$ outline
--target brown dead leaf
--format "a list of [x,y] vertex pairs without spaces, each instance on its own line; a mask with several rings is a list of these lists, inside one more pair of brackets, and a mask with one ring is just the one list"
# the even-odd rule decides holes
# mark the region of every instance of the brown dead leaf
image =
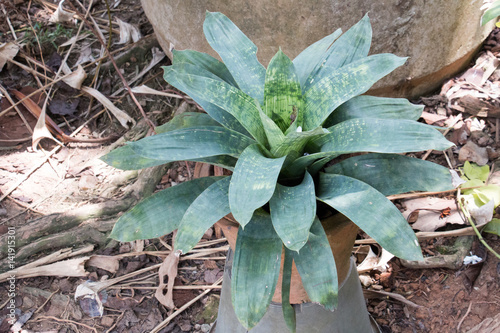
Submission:
[[460,162],[468,161],[477,163],[480,166],[486,165],[489,162],[487,150],[483,147],[480,147],[472,141],[469,140],[464,146],[460,149],[458,158]]
[[444,125],[445,121],[449,118],[446,116],[444,116],[432,113],[426,112],[422,112],[422,114],[421,116],[427,124],[431,125],[435,124],[440,126]]
[[[180,257],[180,253],[172,251],[165,259],[158,271],[160,283],[155,293],[155,296],[160,303],[170,309],[174,309],[175,305],[173,301],[173,290],[175,279],[177,275],[178,265]],[[167,290],[165,294],[165,287],[167,287]]]
[[115,273],[118,271],[119,265],[119,261],[120,259],[118,257],[101,255],[94,255],[90,257],[91,258],[87,261],[87,265],[90,266],[98,268],[103,269],[111,273]]
[[[434,231],[439,228],[444,226],[448,223],[453,224],[464,224],[463,220],[458,212],[455,201],[450,199],[437,198],[431,197],[413,199],[404,201],[403,204],[406,208],[402,215],[407,219],[411,216],[415,220],[415,211],[419,211],[416,221],[412,226],[414,229],[422,231]],[[450,214],[447,216],[441,216],[443,210],[448,208],[450,208]]]

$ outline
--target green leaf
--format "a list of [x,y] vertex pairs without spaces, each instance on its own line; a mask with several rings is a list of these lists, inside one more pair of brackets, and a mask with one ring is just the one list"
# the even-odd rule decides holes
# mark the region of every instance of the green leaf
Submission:
[[329,127],[349,119],[358,118],[370,118],[393,119],[402,119],[417,120],[419,119],[424,107],[423,105],[415,105],[411,103],[406,99],[400,98],[389,98],[369,96],[364,95],[354,97],[337,108],[330,116],[325,123],[324,127]]
[[283,268],[282,277],[282,291],[281,289],[282,297],[282,307],[284,319],[286,324],[288,328],[292,333],[296,333],[296,315],[294,307],[290,303],[290,294],[291,276],[293,260],[293,257],[291,252],[285,248],[284,252],[285,252]]
[[255,142],[251,139],[237,132],[222,127],[206,126],[176,130],[148,137],[135,142],[127,143],[136,153],[147,158],[161,160],[168,160],[172,161],[196,159],[219,155],[228,155],[237,156],[248,146]]
[[384,119],[366,118],[357,118],[345,121],[328,129],[331,133],[314,140],[314,144],[320,146],[322,152],[352,153],[357,152],[369,152],[392,153],[415,152],[429,149],[444,150],[453,145],[436,129],[428,125],[409,120]]
[[212,184],[194,200],[185,213],[180,223],[175,242],[175,246],[176,250],[180,250],[183,254],[187,253],[200,241],[207,229],[230,212],[228,201],[228,192],[230,177],[227,177]]
[[271,147],[271,153],[275,156],[279,157],[288,155],[291,151],[295,151],[302,154],[304,148],[309,141],[316,137],[319,137],[325,134],[327,131],[320,127],[313,130],[304,132],[292,132],[288,133],[284,139],[278,144]]
[[309,297],[313,303],[319,303],[329,310],[334,310],[337,304],[338,288],[338,280],[336,266],[330,245],[324,230],[318,218],[316,217],[311,228],[307,243],[301,250],[300,253],[295,252],[291,252],[304,287]]
[[264,90],[264,111],[278,126],[284,132],[297,117],[298,120],[297,124],[301,125],[300,119],[303,115],[302,102],[302,93],[298,77],[295,72],[295,68],[292,62],[280,49],[277,53],[271,60],[267,69]]
[[367,91],[374,83],[394,70],[405,63],[406,58],[401,58],[391,54],[378,54],[363,58],[337,69],[326,66],[323,67],[324,76],[322,78],[316,77],[305,94],[305,105],[304,130],[309,130],[320,126],[327,118],[333,110],[348,100]]
[[233,215],[243,228],[249,222],[255,210],[267,203],[272,196],[276,186],[278,176],[285,158],[284,157],[275,159],[267,158],[260,152],[257,143],[246,148],[240,156],[234,170],[229,189],[229,204]]
[[236,82],[227,68],[225,64],[209,55],[208,54],[192,50],[187,50],[179,51],[174,49],[172,50],[173,56],[173,64],[186,63],[186,62],[194,65],[210,72],[222,79],[233,86],[237,86]]
[[490,170],[488,165],[480,166],[479,166],[475,163],[471,163],[467,160],[464,164],[463,171],[464,175],[470,180],[474,180],[476,179],[485,182],[488,178]]
[[303,91],[307,91],[315,81],[330,75],[332,69],[337,69],[367,56],[370,48],[372,36],[372,29],[368,15],[365,15],[358,23],[351,27],[348,31],[338,38],[328,50],[324,56],[324,60],[318,63],[317,67],[312,72],[303,86]]
[[498,236],[500,236],[500,219],[494,218],[484,227],[485,228],[481,231],[494,234]]
[[325,169],[325,172],[333,174],[339,174],[355,178],[373,187],[386,196],[413,191],[443,191],[450,190],[454,188],[451,181],[451,175],[448,169],[437,164],[419,159],[395,154],[385,154],[371,153],[352,157]]
[[255,45],[234,23],[221,13],[207,11],[203,29],[207,40],[211,47],[217,52],[237,83],[241,90],[252,97],[257,99],[261,103],[263,102],[264,90],[263,91],[266,70],[259,62],[256,55],[257,49]]
[[208,114],[196,112],[186,112],[175,116],[168,122],[162,125],[155,128],[157,134],[169,132],[174,130],[193,127],[204,126],[219,126],[221,125],[208,115]]
[[259,110],[259,114],[262,122],[263,127],[267,137],[268,148],[272,149],[274,147],[280,144],[285,140],[285,136],[280,128],[276,125],[272,119],[263,112],[261,108],[257,105]]
[[239,228],[232,269],[231,290],[232,303],[237,317],[240,322],[245,328],[250,329],[256,325],[265,314],[273,296],[279,275],[282,249],[281,241],[274,231],[269,214],[261,210],[257,210],[249,224],[244,228]]
[[492,20],[497,18],[500,14],[500,1],[495,1],[488,10],[485,11],[481,18],[481,26],[485,25],[487,23]]
[[341,29],[337,29],[335,32],[325,37],[311,45],[301,52],[293,61],[296,71],[298,77],[300,82],[301,87],[303,87],[307,79],[313,70],[324,58],[326,52],[333,42],[341,35],[342,31]]
[[313,178],[306,172],[302,183],[293,187],[289,187],[278,184],[272,197],[269,202],[272,221],[274,228],[286,247],[297,252],[306,244],[309,234],[309,230],[316,215],[316,201],[314,183]]
[[[220,80],[195,74],[189,73],[184,69],[172,69],[170,66],[170,71],[165,71],[165,80],[177,88],[185,92],[204,108],[213,118],[224,126],[230,128],[235,128],[234,124],[230,123],[225,123],[215,117],[212,113],[215,109],[207,109],[205,104],[215,106],[237,120],[252,136],[262,144],[266,144],[266,137],[261,122],[257,106],[254,99],[239,89]],[[216,114],[217,118],[222,114]]]
[[225,82],[213,74],[203,69],[189,63],[181,63],[176,66],[162,67],[164,70],[164,80],[174,87],[188,94],[197,103],[216,121],[225,127],[239,132],[246,135],[251,136],[242,125],[232,114],[220,107],[206,100],[203,95],[186,84],[186,80],[189,80],[184,75],[193,75],[205,77],[218,81]]
[[184,214],[193,201],[208,187],[223,177],[205,177],[185,182],[158,192],[140,202],[130,210],[121,216],[114,226],[110,236],[112,238],[124,242],[132,241],[142,239],[150,239],[159,237],[168,234],[178,228],[180,222]]
[[466,189],[469,188],[476,187],[480,187],[485,185],[484,182],[478,179],[471,179],[473,180],[469,180],[464,183],[460,185],[460,188],[463,188],[462,193],[466,195],[472,193],[474,189]]
[[382,194],[367,184],[353,178],[341,175],[337,175],[321,173],[317,195],[319,199],[340,212],[361,228],[365,232],[379,243],[385,249],[396,256],[408,260],[421,260],[423,259],[418,241],[412,229],[396,207]]
[[500,203],[500,186],[496,185],[487,185],[479,188],[473,189],[470,193],[475,197],[476,201],[479,201],[480,205],[483,205],[487,203],[492,200],[494,200],[494,206],[497,207]]
[[125,145],[116,149],[101,157],[100,158],[102,161],[116,168],[123,170],[137,170],[149,167],[157,166],[171,162],[170,160],[151,159],[142,156],[136,153],[129,145]]

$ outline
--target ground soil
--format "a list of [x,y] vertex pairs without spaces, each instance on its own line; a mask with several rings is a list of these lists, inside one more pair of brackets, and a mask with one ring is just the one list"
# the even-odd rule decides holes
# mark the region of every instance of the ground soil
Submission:
[[[117,170],[98,160],[117,138],[134,131],[125,129],[108,113],[99,114],[102,105],[77,91],[59,83],[50,94],[53,100],[76,101],[58,109],[65,115],[57,114],[57,108],[47,114],[68,134],[82,125],[78,138],[115,137],[106,143],[68,143],[61,147],[49,140],[44,140],[36,151],[31,146],[31,132],[16,112],[1,113],[10,105],[3,97],[0,110],[0,196],[6,195],[0,202],[0,235],[6,235],[12,228],[18,230],[31,221],[63,212],[72,212],[123,199],[140,175],[136,172]],[[96,245],[93,250],[85,252],[84,256],[103,256],[119,258],[114,269],[100,265],[87,263],[85,276],[37,277],[15,280],[16,315],[24,318],[22,328],[29,332],[149,332],[158,327],[160,332],[206,332],[216,317],[219,291],[217,287],[177,314],[160,304],[153,295],[158,282],[157,269],[141,274],[105,290],[99,294],[104,304],[103,317],[96,315],[98,304],[89,299],[73,300],[78,286],[85,282],[119,277],[161,263],[172,241],[172,235],[139,243],[118,243],[107,238],[111,227],[122,212],[113,215],[94,217],[72,229],[74,233],[82,232],[87,238],[72,238],[69,248],[80,249],[90,244]],[[384,332],[468,332],[476,326],[500,313],[500,261],[485,250],[474,236],[470,236],[473,244],[468,250],[485,258],[480,264],[463,266],[458,269],[441,268],[423,269],[407,268],[397,259],[391,259],[387,272],[371,271],[374,284],[368,289],[399,294],[419,307],[388,297],[367,294],[368,310]],[[55,47],[76,34],[75,24],[65,23],[57,28],[47,22],[54,9],[49,2],[0,1],[7,10],[0,21],[0,43],[12,41],[11,26],[26,43],[16,61],[29,65],[28,59],[35,59],[56,70],[62,58]],[[227,245],[215,229],[209,229],[202,241],[210,251],[203,257],[181,261],[174,294],[176,309],[188,303],[221,277]],[[103,69],[96,78],[97,89],[144,127],[144,132],[148,131],[141,113],[126,91],[111,98],[112,93],[124,85],[110,63],[104,62]],[[173,112],[189,109],[196,110],[196,106],[181,98],[142,95],[137,98],[149,118],[158,126],[171,118]],[[17,89],[27,94],[47,83],[40,75],[38,84],[29,72],[13,64],[8,64],[0,74],[0,84],[8,90]],[[137,1],[127,0],[119,3],[111,12],[113,19],[118,18],[139,28],[143,36],[154,40],[153,32]],[[191,179],[195,171],[194,162],[170,164],[154,186],[159,190]],[[116,54],[127,54],[119,66],[126,79],[130,79],[151,61],[151,53],[134,52],[135,46],[129,46]],[[161,66],[170,64],[165,57],[134,85],[146,84],[153,88],[170,92],[171,87],[161,80]],[[475,138],[488,146],[491,164],[494,160],[497,145],[495,119],[486,118],[483,135]],[[0,284],[0,332],[8,332],[8,296],[11,286],[8,281]],[[453,245],[456,238],[440,237],[420,242],[426,256],[436,255],[443,245]],[[447,103],[438,92],[414,102],[425,104],[427,113],[438,115]],[[16,262],[16,267],[45,257],[60,248],[55,241],[38,252],[34,252]],[[104,4],[97,4],[91,12],[106,31],[107,10]],[[495,33],[482,52],[491,51],[498,58],[498,42]],[[485,233],[485,241],[500,253],[499,236]],[[32,128],[37,120],[21,104],[20,111]],[[435,162],[448,166],[442,154],[435,151],[429,158]],[[91,47],[93,56],[98,57],[101,45],[93,37]],[[111,50],[118,50],[118,25],[112,24],[115,30]],[[446,82],[446,89],[464,83],[458,80]],[[448,109],[445,118],[458,115],[457,109]],[[32,97],[42,107],[45,94]],[[69,57],[69,63],[75,63],[79,56],[78,51]],[[160,325],[170,315],[176,315],[165,325]],[[499,93],[492,103],[498,105]],[[32,243],[42,246],[36,238]],[[458,148],[452,154],[458,157]],[[458,160],[453,167],[462,165]],[[464,120],[471,116],[464,113]]]

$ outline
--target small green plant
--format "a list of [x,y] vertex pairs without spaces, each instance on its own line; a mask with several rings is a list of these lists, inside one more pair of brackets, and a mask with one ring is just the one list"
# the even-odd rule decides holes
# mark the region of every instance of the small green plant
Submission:
[[38,45],[37,38],[39,43],[43,46],[49,44],[53,46],[57,50],[58,46],[55,41],[59,38],[62,37],[70,38],[73,33],[73,29],[60,24],[56,24],[55,27],[49,26],[43,26],[40,22],[36,22],[33,26],[33,29],[28,29],[26,34],[22,40],[27,43],[27,45],[32,47]]
[[[207,12],[204,27],[206,39],[224,62],[192,50],[174,51],[173,65],[165,68],[165,80],[194,99],[207,113],[183,113],[157,129],[158,134],[123,146],[103,157],[104,162],[121,169],[138,169],[180,160],[199,161],[221,166],[234,172],[231,176],[195,179],[164,190],[144,200],[120,218],[110,236],[122,242],[159,237],[176,229],[175,250],[184,255],[195,246],[209,227],[230,212],[240,224],[232,270],[232,300],[237,317],[245,328],[253,328],[264,315],[274,293],[280,270],[281,253],[284,249],[283,286],[289,285],[289,273],[294,261],[310,300],[332,310],[337,304],[338,280],[333,254],[317,214],[319,201],[349,218],[388,251],[401,258],[418,261],[422,256],[418,242],[407,222],[386,196],[411,191],[438,191],[452,188],[450,173],[445,167],[399,154],[430,149],[444,150],[452,145],[437,129],[418,122],[422,108],[402,99],[361,96],[378,80],[405,63],[406,59],[390,54],[368,55],[372,32],[367,15],[343,35],[339,30],[311,45],[292,61],[280,49],[266,68],[257,61],[255,45],[223,14]],[[288,305],[289,290],[283,287],[283,308],[287,325],[294,331],[295,314]],[[342,161],[325,167],[328,162],[343,156]]]

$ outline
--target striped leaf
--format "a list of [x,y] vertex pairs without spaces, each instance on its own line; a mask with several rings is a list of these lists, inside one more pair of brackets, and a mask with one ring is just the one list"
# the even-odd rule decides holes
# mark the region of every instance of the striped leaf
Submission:
[[313,178],[306,172],[302,183],[293,187],[289,187],[278,184],[272,197],[269,202],[272,221],[274,228],[285,246],[289,249],[297,252],[306,244],[309,234],[309,230],[316,215],[316,201],[314,183]]
[[318,199],[337,210],[348,218],[388,251],[398,257],[408,260],[423,260],[420,247],[416,237],[412,229],[396,207],[382,194],[372,187],[365,183],[353,178],[341,175],[321,173],[317,195]]
[[280,49],[277,53],[271,60],[267,69],[265,80],[264,93],[264,111],[278,126],[284,133],[293,121],[297,120],[297,124],[301,125],[300,119],[303,115],[302,102],[302,93],[298,77],[295,72],[295,68],[292,62]]
[[273,296],[279,276],[282,248],[282,244],[280,239],[273,229],[269,214],[262,210],[258,210],[245,228],[239,228],[232,269],[231,290],[232,303],[237,317],[240,322],[245,328],[250,329],[256,325],[265,314]]
[[306,244],[299,253],[292,251],[291,252],[302,281],[304,288],[312,302],[322,304],[326,309],[333,310],[337,304],[338,288],[338,280],[336,266],[331,248],[324,230],[319,219],[316,217],[311,227],[309,236]]
[[152,159],[174,161],[196,159],[220,155],[226,155],[237,156],[248,146],[255,142],[251,139],[237,132],[221,127],[203,126],[177,130],[148,137],[135,142],[128,143],[135,153],[141,156]]
[[355,118],[369,118],[392,119],[400,119],[417,120],[419,119],[424,108],[424,105],[415,105],[411,103],[406,99],[400,98],[389,98],[369,96],[364,95],[362,96],[358,96],[351,99],[340,106],[334,111],[324,124],[325,128],[347,120]]
[[306,80],[309,76],[315,67],[319,65],[324,59],[326,52],[333,42],[341,35],[342,31],[341,29],[337,29],[335,32],[325,37],[311,45],[301,52],[293,61],[296,71],[298,77],[300,82],[301,87],[304,87]]
[[265,157],[260,151],[257,144],[255,144],[247,147],[240,156],[234,170],[229,188],[229,203],[233,216],[243,228],[250,220],[255,210],[267,203],[272,196],[274,192],[280,170],[285,158],[284,157],[273,159]]
[[207,114],[198,112],[185,112],[175,116],[168,122],[162,125],[155,128],[157,134],[168,132],[179,129],[194,127],[203,126],[219,126],[221,125],[217,122]]
[[263,102],[265,73],[265,68],[261,65],[256,56],[257,48],[253,42],[232,22],[226,16],[221,13],[213,13],[207,11],[203,29],[207,40],[211,47],[217,52],[237,83],[241,90],[250,96],[257,99],[261,103]]
[[188,94],[197,103],[216,121],[228,129],[234,130],[243,134],[250,136],[250,135],[236,118],[229,112],[205,99],[202,93],[187,85],[185,81],[187,78],[181,75],[181,73],[185,75],[193,75],[200,76],[223,82],[223,81],[212,73],[189,63],[182,63],[175,66],[163,67],[164,71],[164,80],[174,87]]
[[142,239],[148,239],[157,238],[167,234],[178,228],[180,222],[187,209],[192,203],[204,190],[215,182],[221,179],[221,177],[204,177],[206,178],[195,179],[166,189],[156,193],[142,201],[120,217],[114,226],[110,236],[112,238],[124,242],[132,241]]
[[144,157],[136,153],[129,145],[125,145],[116,149],[101,157],[100,158],[101,160],[109,165],[122,170],[139,170],[144,168],[156,166],[164,164],[171,162],[170,160],[162,159],[153,159]]
[[401,58],[391,54],[378,54],[363,58],[337,69],[331,68],[324,66],[323,71],[330,71],[321,78],[316,78],[305,93],[305,107],[304,130],[309,130],[320,126],[327,118],[333,110],[348,100],[367,91],[374,83],[391,72],[398,67],[404,64],[407,58]]
[[314,138],[319,137],[325,134],[325,130],[320,127],[313,130],[305,132],[289,132],[286,136],[282,141],[275,145],[271,147],[271,152],[274,156],[279,157],[288,155],[291,151],[302,152],[307,143]]
[[208,54],[192,50],[184,50],[180,51],[176,50],[172,50],[173,56],[173,63],[174,65],[182,63],[189,63],[208,71],[232,85],[237,86],[236,82],[227,68],[225,64],[209,55]]
[[373,153],[352,157],[325,169],[326,173],[339,174],[355,178],[373,187],[386,196],[413,191],[441,191],[450,190],[454,188],[451,181],[451,175],[448,169],[437,164],[411,157],[394,154],[383,154]]
[[175,248],[183,253],[187,253],[200,241],[207,229],[230,212],[228,201],[228,192],[230,177],[226,177],[214,183],[204,191],[194,200],[185,213],[180,223],[175,241]]
[[[169,67],[170,71],[165,71],[165,80],[186,93],[198,103],[205,108],[204,102],[215,106],[229,114],[233,117],[257,140],[262,144],[266,144],[266,137],[261,123],[256,101],[241,90],[221,80],[195,74],[187,73],[184,69]],[[216,118],[210,113],[214,110],[205,110],[217,121],[227,127],[227,125]]]
[[372,36],[372,28],[367,14],[362,19],[345,33],[337,39],[324,55],[323,59],[313,71],[306,82],[303,87],[303,91],[307,91],[314,81],[318,80],[331,75],[331,71],[342,67],[354,61],[358,60],[367,56],[370,48]]
[[313,143],[321,147],[322,152],[352,153],[357,152],[369,152],[392,153],[415,152],[430,149],[441,150],[445,150],[453,145],[436,129],[430,126],[410,120],[363,118],[357,118],[348,120],[329,128],[330,133],[323,136],[318,139],[313,139]]

